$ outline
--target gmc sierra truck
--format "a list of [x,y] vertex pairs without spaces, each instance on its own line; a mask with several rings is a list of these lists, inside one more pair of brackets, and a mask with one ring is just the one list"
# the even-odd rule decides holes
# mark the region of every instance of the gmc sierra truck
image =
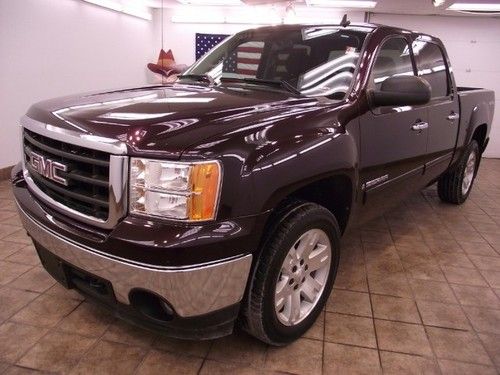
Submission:
[[44,267],[57,281],[112,309],[119,317],[175,337],[205,339],[230,334],[236,324],[267,344],[284,345],[301,336],[317,319],[331,291],[339,264],[341,236],[349,229],[381,214],[383,209],[436,181],[440,200],[459,205],[467,199],[488,141],[494,109],[494,93],[490,90],[457,87],[448,56],[440,40],[428,35],[386,26],[344,22],[340,25],[285,25],[252,29],[230,36],[185,71],[175,83],[66,97],[34,104],[21,120],[23,160],[12,171],[12,184],[23,225],[32,239]]

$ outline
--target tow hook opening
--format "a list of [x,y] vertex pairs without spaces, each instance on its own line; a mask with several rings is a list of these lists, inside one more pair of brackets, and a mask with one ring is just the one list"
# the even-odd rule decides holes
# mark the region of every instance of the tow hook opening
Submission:
[[136,289],[130,292],[129,297],[130,302],[133,307],[142,314],[148,318],[154,320],[154,321],[165,322],[172,320],[174,316],[174,311],[171,306],[167,302],[157,295],[149,291]]

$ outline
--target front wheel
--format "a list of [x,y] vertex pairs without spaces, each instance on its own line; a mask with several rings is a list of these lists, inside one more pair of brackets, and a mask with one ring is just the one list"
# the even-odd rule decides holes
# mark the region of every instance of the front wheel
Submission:
[[438,181],[438,195],[442,201],[457,204],[462,204],[469,196],[476,174],[480,158],[480,153],[478,143],[474,140],[472,140],[465,152],[461,160],[454,169],[445,173]]
[[311,203],[297,202],[285,212],[284,217],[264,244],[250,287],[245,314],[247,331],[267,344],[284,345],[298,338],[310,328],[322,310],[331,291],[338,267],[340,232],[334,216],[324,207]]

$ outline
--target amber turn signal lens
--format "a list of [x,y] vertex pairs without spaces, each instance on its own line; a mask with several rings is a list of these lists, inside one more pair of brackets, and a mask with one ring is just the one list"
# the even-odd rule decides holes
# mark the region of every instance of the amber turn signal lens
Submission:
[[220,165],[214,162],[202,163],[193,165],[191,172],[192,195],[189,210],[189,219],[193,221],[209,220],[215,218],[219,194],[220,180],[221,176]]

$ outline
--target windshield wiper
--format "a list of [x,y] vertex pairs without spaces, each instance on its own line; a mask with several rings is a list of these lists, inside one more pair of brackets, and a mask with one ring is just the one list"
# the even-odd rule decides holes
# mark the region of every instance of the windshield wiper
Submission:
[[182,75],[178,75],[178,79],[188,79],[195,80],[195,81],[208,83],[210,85],[214,85],[215,81],[214,80],[210,75],[206,74],[184,74]]
[[252,84],[261,84],[271,86],[276,86],[298,95],[302,95],[300,91],[288,82],[284,80],[268,80],[256,78],[221,77],[220,80],[222,82],[244,82]]

